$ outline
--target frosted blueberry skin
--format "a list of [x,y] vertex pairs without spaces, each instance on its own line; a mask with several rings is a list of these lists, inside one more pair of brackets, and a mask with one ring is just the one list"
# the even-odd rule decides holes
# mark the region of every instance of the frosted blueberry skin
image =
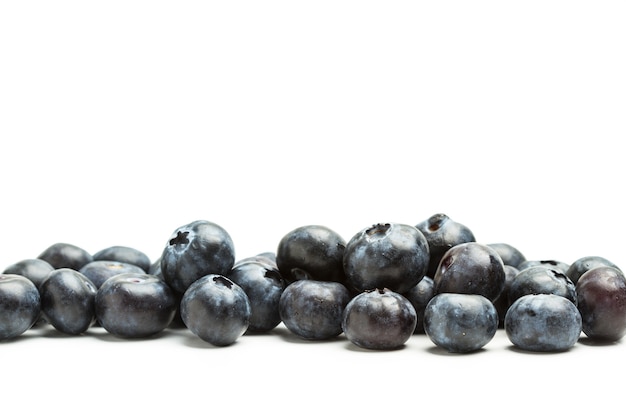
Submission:
[[345,276],[342,263],[344,251],[346,244],[345,240],[336,232],[327,227],[318,225],[305,225],[297,228],[289,232],[281,238],[277,248],[275,261],[284,279],[289,283],[299,280],[306,280],[331,281],[345,283]]
[[507,292],[510,306],[514,301],[522,296],[530,294],[555,294],[566,298],[576,305],[577,301],[576,288],[574,283],[564,274],[558,270],[549,268],[545,266],[538,265],[526,268],[518,272],[512,281]]
[[348,242],[344,253],[343,262],[347,286],[355,294],[368,290],[380,288],[385,288],[402,294],[419,283],[426,274],[430,258],[428,242],[422,233],[416,227],[398,223],[379,223],[370,227],[363,229],[351,238]]
[[435,345],[444,349],[451,353],[467,353],[476,351],[482,348],[493,339],[498,328],[499,318],[495,307],[490,300],[483,296],[475,294],[464,294],[442,293],[434,296],[428,304],[425,310],[424,321],[424,329],[426,334]]
[[40,317],[41,307],[40,293],[34,283],[24,276],[13,274],[0,274],[0,341],[13,339],[19,336],[31,328]]
[[575,284],[584,273],[593,268],[601,266],[609,266],[617,269],[621,269],[615,264],[606,258],[599,256],[585,256],[574,261],[569,267],[566,274],[572,281]]
[[505,284],[503,290],[497,298],[493,302],[494,306],[495,306],[499,316],[499,327],[502,328],[504,327],[504,319],[509,306],[510,306],[508,293],[512,283],[515,278],[519,272],[518,269],[510,265],[504,265],[505,273]]
[[466,226],[450,218],[446,214],[438,213],[417,224],[415,227],[423,233],[429,245],[430,259],[426,275],[433,277],[440,261],[446,251],[457,244],[476,241],[475,237],[471,230]]
[[411,302],[403,295],[385,288],[381,289],[367,290],[352,298],[344,310],[342,326],[346,338],[353,344],[364,349],[377,350],[392,350],[401,348],[409,339],[414,332],[417,322],[417,314]]
[[172,289],[162,280],[154,276],[143,273],[123,273],[107,279],[98,290],[95,299],[95,310],[96,318],[101,326],[108,332],[117,337],[130,339],[135,338],[143,338],[155,335],[165,329],[172,321],[176,312],[178,299]]
[[103,249],[93,254],[93,260],[98,261],[115,261],[117,262],[135,265],[142,269],[142,271],[148,273],[151,266],[151,262],[148,256],[143,252],[135,248],[116,245],[118,246],[111,246]]
[[244,334],[248,328],[251,311],[250,302],[244,290],[225,276],[214,274],[209,274],[193,282],[183,295],[180,305],[181,317],[186,327],[194,334],[204,341],[215,346],[228,346],[236,342],[238,338]]
[[586,336],[591,339],[602,340],[610,342],[617,341],[623,338],[626,333],[626,278],[621,270],[608,266],[600,266],[592,269],[584,273],[579,279],[576,285],[578,308],[582,317],[582,329]]
[[477,294],[485,297],[492,301],[496,299],[504,289],[506,276],[502,260],[495,250],[486,245],[475,242],[470,242],[457,245],[448,250],[442,258],[434,278],[435,294],[446,293]]
[[93,260],[93,256],[86,250],[78,246],[71,244],[62,242],[58,242],[45,249],[37,258],[46,261],[56,269],[67,268],[78,270],[83,266]]
[[101,260],[95,260],[82,267],[78,272],[84,275],[94,284],[96,288],[100,288],[106,280],[116,275],[124,273],[134,273],[141,274],[146,272],[142,268],[136,265],[132,264],[115,261]]
[[167,243],[160,257],[161,274],[165,282],[169,284],[175,291],[181,294],[197,279],[209,274],[226,275],[235,263],[235,249],[232,239],[225,229],[214,223],[203,220],[198,220],[182,226],[174,231]]
[[548,259],[543,259],[539,260],[528,260],[524,261],[518,265],[518,270],[522,271],[527,268],[537,266],[542,266],[550,268],[558,271],[566,275],[569,268],[570,264],[561,261]]
[[487,245],[494,249],[500,256],[504,264],[505,265],[509,265],[513,267],[518,268],[521,263],[527,260],[524,254],[520,250],[513,246],[507,243],[492,243]]
[[250,302],[251,312],[248,330],[250,332],[266,332],[275,328],[281,321],[279,310],[279,301],[286,284],[277,267],[272,267],[268,262],[248,260],[244,262],[236,262],[227,277],[242,288],[248,297]]
[[417,322],[414,333],[424,334],[424,312],[427,305],[434,295],[434,284],[433,279],[425,275],[420,282],[406,292],[402,294],[404,296],[409,300],[415,309],[417,316]]
[[510,342],[518,348],[523,350],[543,352],[557,352],[569,350],[579,339],[582,328],[582,321],[581,316],[576,306],[566,298],[558,295],[550,294],[528,294],[517,299],[509,308],[505,317],[505,331]]
[[326,340],[342,334],[342,322],[343,312],[351,297],[350,293],[344,285],[338,282],[307,280],[298,280],[288,285],[281,295],[279,302],[279,315],[284,325],[290,332],[303,339],[312,340]]
[[71,335],[78,335],[84,333],[95,321],[95,297],[97,290],[96,286],[83,274],[70,268],[60,268],[51,272],[46,280],[40,285],[41,303],[41,309],[44,319],[60,332]]
[[267,268],[276,270],[280,273],[276,262],[276,258],[273,252],[264,252],[257,255],[252,256],[240,259],[235,262],[233,268],[246,263],[260,263],[264,264]]
[[48,274],[54,270],[55,268],[46,261],[36,258],[26,259],[17,262],[6,267],[3,273],[6,274],[12,274],[24,276],[29,279],[38,287],[47,278]]

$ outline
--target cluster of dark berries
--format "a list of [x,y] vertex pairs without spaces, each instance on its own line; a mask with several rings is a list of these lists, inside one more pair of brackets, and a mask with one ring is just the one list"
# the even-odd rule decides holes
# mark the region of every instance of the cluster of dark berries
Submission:
[[49,325],[66,334],[78,335],[97,325],[121,339],[152,337],[177,321],[201,339],[215,346],[229,346],[246,333],[270,332],[282,322],[291,333],[305,340],[327,340],[343,334],[351,343],[364,349],[387,350],[402,347],[414,333],[425,333],[434,344],[450,352],[465,353],[483,348],[503,327],[510,342],[520,349],[534,351],[567,351],[585,334],[587,338],[613,342],[626,335],[626,278],[618,266],[601,256],[588,256],[569,263],[552,260],[527,260],[521,251],[507,243],[479,244],[469,228],[443,214],[436,214],[414,226],[400,223],[379,223],[363,229],[347,241],[327,226],[305,225],[285,234],[275,250],[236,261],[233,241],[227,231],[216,224],[202,219],[179,227],[171,235],[158,259],[154,263],[140,250],[123,246],[113,246],[92,254],[72,244],[55,243],[35,258],[21,261],[7,267],[0,276],[0,340],[11,340],[36,325]]

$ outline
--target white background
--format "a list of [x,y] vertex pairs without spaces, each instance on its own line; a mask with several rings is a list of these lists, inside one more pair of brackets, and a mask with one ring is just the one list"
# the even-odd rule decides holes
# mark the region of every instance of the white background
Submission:
[[[238,258],[274,250],[283,234],[303,224],[324,224],[348,238],[375,222],[417,223],[440,211],[471,228],[480,242],[509,242],[531,259],[555,259],[569,263],[582,256],[600,255],[624,266],[623,154],[620,145],[626,135],[626,8],[622,2],[536,1],[407,2],[397,1],[268,1],[180,2],[127,0],[99,2],[71,1],[0,2],[0,266],[36,256],[54,242],[70,242],[93,252],[112,245],[134,246],[156,260],[174,228],[202,218],[222,225],[234,239]],[[94,330],[83,337],[65,337],[52,332],[30,331],[14,342],[0,344],[2,402],[36,412],[58,408],[72,414],[202,414],[228,413],[289,415],[323,413],[414,415],[425,413],[514,414],[547,407],[564,412],[592,411],[622,403],[625,345],[593,346],[582,342],[569,352],[556,355],[535,355],[515,351],[501,332],[483,351],[470,355],[446,355],[423,337],[415,337],[399,352],[366,352],[352,348],[344,338],[326,343],[299,343],[282,328],[267,336],[245,337],[229,348],[215,349],[175,330],[150,341],[118,341]]]

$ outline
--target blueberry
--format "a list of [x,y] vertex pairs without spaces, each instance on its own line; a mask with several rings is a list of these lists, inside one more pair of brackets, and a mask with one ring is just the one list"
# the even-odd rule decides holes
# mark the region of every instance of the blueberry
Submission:
[[173,290],[162,280],[154,276],[144,273],[123,273],[110,278],[103,283],[96,293],[95,304],[96,317],[101,326],[108,332],[115,336],[128,339],[149,337],[157,334],[164,330],[172,321],[176,312],[178,300]]
[[26,259],[17,262],[6,267],[3,273],[6,274],[12,274],[24,276],[32,281],[38,287],[47,278],[48,274],[54,270],[55,268],[46,261],[36,258]]
[[151,262],[148,256],[143,252],[133,247],[115,245],[105,248],[93,254],[93,260],[114,261],[138,266],[146,273],[150,271]]
[[504,324],[506,335],[512,344],[522,350],[546,352],[556,352],[568,350],[576,343],[580,336],[582,328],[581,316],[576,306],[567,298],[553,294],[528,294],[517,299],[509,308],[506,314]]
[[[275,256],[272,252],[265,252],[260,254],[240,259],[235,262],[233,268],[246,263],[260,263],[264,264],[268,268],[278,270],[279,273],[278,267]],[[281,277],[284,278],[281,273]]]
[[557,270],[545,266],[539,265],[530,267],[520,270],[511,282],[507,292],[510,305],[518,298],[524,295],[531,294],[553,294],[565,297],[576,305],[577,300],[575,284],[564,274]]
[[305,279],[323,281],[331,281],[345,283],[345,276],[342,262],[346,242],[338,233],[325,226],[315,225],[305,225],[297,228],[289,232],[280,239],[276,253],[276,263],[284,279],[288,282]]
[[550,268],[558,271],[566,275],[568,270],[569,270],[570,264],[561,261],[550,259],[540,259],[538,260],[535,259],[531,260],[527,260],[520,263],[517,268],[521,271],[527,268],[535,266],[542,266]]
[[453,353],[467,353],[476,351],[482,348],[493,339],[498,328],[499,318],[495,307],[490,300],[481,295],[473,294],[440,293],[434,296],[426,307],[424,315],[424,329],[426,334],[435,345]]
[[46,321],[59,331],[66,334],[77,335],[85,332],[95,321],[95,297],[97,290],[96,286],[83,274],[70,268],[60,268],[51,272],[48,277],[40,286],[41,300],[41,310]]
[[582,317],[582,330],[588,338],[612,342],[622,339],[626,333],[626,279],[623,272],[616,268],[608,266],[602,266],[593,268],[581,275],[576,285],[578,308]]
[[350,299],[350,294],[347,288],[341,283],[332,281],[298,280],[288,285],[281,295],[279,302],[279,312],[281,319],[288,330],[300,338],[310,340],[323,340],[335,337],[342,333],[341,326],[343,311]]
[[408,299],[399,293],[384,288],[380,289],[367,290],[353,297],[344,309],[342,324],[342,328],[347,339],[353,344],[364,349],[377,350],[390,350],[402,348],[414,332],[417,322],[417,314],[414,307]]
[[495,306],[499,316],[499,327],[504,327],[504,319],[509,306],[510,306],[509,299],[509,295],[508,295],[511,284],[519,272],[518,269],[510,265],[504,265],[505,275],[505,284],[503,290],[497,298],[493,302],[494,306]]
[[434,283],[432,278],[425,276],[419,283],[403,294],[411,303],[415,309],[417,314],[417,323],[414,333],[424,333],[423,319],[426,306],[435,294],[434,293]]
[[430,257],[429,265],[426,274],[431,277],[433,277],[440,261],[446,251],[457,244],[476,241],[474,234],[468,227],[452,219],[444,213],[437,213],[416,225],[417,229],[423,233],[429,245]]
[[13,274],[0,274],[0,341],[12,339],[24,333],[33,326],[40,316],[41,308],[41,303],[40,294],[35,284],[30,280],[24,276]]
[[87,264],[80,268],[79,272],[84,275],[99,289],[106,280],[116,275],[124,273],[136,273],[140,274],[145,272],[142,268],[136,265],[132,264],[115,261],[100,260],[96,260]]
[[429,249],[427,240],[422,233],[416,227],[399,223],[378,223],[359,232],[350,239],[346,246],[343,261],[347,285],[349,289],[356,293],[371,289],[384,288],[400,293],[404,293],[417,284],[425,276],[429,262]]
[[492,243],[487,245],[495,250],[500,256],[504,264],[505,265],[509,265],[517,269],[521,263],[527,260],[524,254],[520,250],[513,246],[507,243]]
[[214,274],[209,274],[193,282],[183,294],[180,307],[182,320],[190,331],[204,341],[216,346],[228,346],[236,342],[247,330],[251,313],[251,308],[249,300],[244,290],[225,276]]
[[71,244],[62,242],[58,242],[45,249],[37,258],[46,261],[56,269],[65,268],[70,268],[75,270],[79,270],[83,266],[93,260],[93,256],[86,250],[78,246]]
[[257,261],[249,260],[242,262],[236,262],[227,277],[242,288],[248,297],[250,302],[251,312],[249,323],[248,331],[253,332],[266,332],[275,328],[281,321],[279,311],[279,301],[286,284],[277,267],[270,264],[261,257],[255,258]]
[[455,293],[483,295],[491,301],[495,300],[504,289],[505,281],[505,274],[504,265],[498,253],[489,246],[475,242],[469,242],[456,245],[445,253],[433,278],[436,294],[447,292]]
[[567,276],[571,279],[574,284],[576,284],[582,274],[583,274],[589,270],[599,266],[609,266],[615,268],[620,269],[616,264],[605,258],[600,256],[586,256],[576,260],[572,263],[570,265],[566,273]]
[[203,220],[198,220],[175,229],[161,255],[161,273],[165,281],[177,292],[181,294],[196,280],[208,274],[226,275],[234,265],[235,257],[235,249],[232,239],[225,229],[214,223]]

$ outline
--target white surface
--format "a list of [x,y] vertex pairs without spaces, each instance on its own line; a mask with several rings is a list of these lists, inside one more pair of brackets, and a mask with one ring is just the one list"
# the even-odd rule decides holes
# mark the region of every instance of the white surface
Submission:
[[[439,211],[471,227],[480,242],[508,241],[530,258],[572,261],[585,255],[600,255],[624,265],[623,155],[620,145],[626,134],[625,6],[619,2],[526,1],[514,4],[499,2],[346,2],[342,1],[170,2],[109,1],[105,2],[3,2],[0,6],[0,176],[1,180],[0,265],[39,255],[50,244],[64,240],[93,252],[115,244],[138,247],[155,260],[174,228],[202,217],[224,226],[234,238],[238,258],[274,249],[284,233],[303,224],[325,224],[348,238],[361,229],[381,220],[415,224]],[[621,404],[619,381],[625,370],[625,345],[598,346],[578,345],[571,352],[555,355],[532,355],[511,350],[502,334],[477,355],[443,355],[423,337],[413,338],[403,351],[370,353],[354,350],[343,340],[330,343],[300,343],[282,334],[244,338],[228,349],[212,349],[178,332],[142,342],[119,342],[94,331],[77,339],[33,331],[14,342],[0,344],[2,402],[35,412],[64,407],[77,416],[86,403],[98,414],[126,413],[124,407],[161,414],[234,412],[284,415],[347,412],[371,415],[393,409],[408,414],[461,412],[473,414],[528,413],[535,405],[568,412],[614,409]]]

